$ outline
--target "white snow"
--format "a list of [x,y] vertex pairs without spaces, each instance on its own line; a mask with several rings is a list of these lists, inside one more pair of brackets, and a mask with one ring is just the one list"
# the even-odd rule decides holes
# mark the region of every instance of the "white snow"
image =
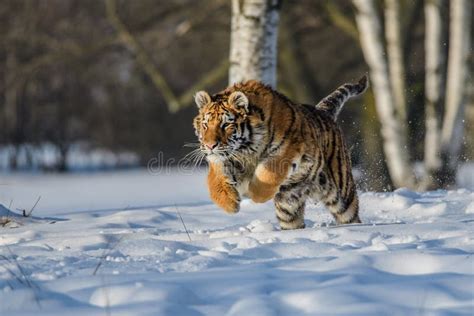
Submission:
[[[0,216],[14,217],[14,222],[0,228],[0,315],[414,315],[474,315],[474,193],[467,189],[418,193],[403,189],[390,193],[360,193],[362,225],[334,226],[331,216],[320,204],[308,205],[305,230],[279,231],[272,203],[256,204],[244,199],[240,213],[232,216],[225,214],[210,202],[207,196],[204,173],[152,175],[142,171],[128,172],[67,175],[7,175],[0,178]],[[11,214],[8,209],[10,202],[12,211],[31,209],[39,195],[41,199],[30,218]],[[189,233],[189,238],[178,215],[178,210]]]

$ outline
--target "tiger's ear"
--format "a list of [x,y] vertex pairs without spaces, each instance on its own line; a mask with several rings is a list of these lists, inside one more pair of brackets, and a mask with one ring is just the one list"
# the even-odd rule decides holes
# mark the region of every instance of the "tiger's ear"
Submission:
[[198,107],[199,108],[204,107],[202,106],[206,105],[211,102],[211,98],[209,94],[207,92],[203,91],[200,91],[196,93],[194,97],[195,102]]
[[231,93],[228,99],[228,103],[238,109],[242,109],[243,108],[247,113],[248,111],[249,100],[248,99],[243,92],[238,91],[234,91],[236,92]]

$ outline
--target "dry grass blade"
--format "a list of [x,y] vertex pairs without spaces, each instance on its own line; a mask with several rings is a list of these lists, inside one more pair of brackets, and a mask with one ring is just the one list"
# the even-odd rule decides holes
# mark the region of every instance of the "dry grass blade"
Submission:
[[179,217],[183,226],[188,237],[189,241],[193,241],[192,240],[185,224],[179,211],[177,205],[176,207],[176,203],[175,206],[177,214]]
[[12,270],[7,267],[5,267],[9,273],[11,273],[19,283],[29,288],[33,291],[35,302],[41,310],[41,305],[39,299],[37,291],[40,289],[39,286],[34,283],[28,276],[23,268],[19,263],[11,249],[6,245],[4,246],[10,254],[11,259],[5,256],[1,255],[0,257],[7,261],[8,263],[13,264],[21,275],[19,275]]
[[[5,270],[12,276],[21,284],[25,286],[27,286],[27,285],[20,275],[17,274],[14,270],[10,268],[6,265],[2,265]],[[10,264],[14,265],[14,264],[11,259],[3,255],[0,255],[0,259],[4,260],[5,261]],[[14,288],[10,283],[9,285],[12,289]]]
[[41,199],[41,195],[40,195],[33,206],[27,214],[25,210],[23,210],[23,216],[26,217],[30,217],[32,214],[35,208]]
[[112,242],[109,242],[104,250],[102,255],[99,260],[99,261],[94,270],[92,274],[93,275],[95,276],[102,265],[104,261],[107,257],[117,246],[123,239],[126,236],[121,236],[118,240],[117,239],[113,245],[112,246]]

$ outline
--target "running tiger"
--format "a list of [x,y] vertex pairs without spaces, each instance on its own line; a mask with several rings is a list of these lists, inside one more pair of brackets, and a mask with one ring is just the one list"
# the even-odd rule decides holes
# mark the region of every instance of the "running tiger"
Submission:
[[337,116],[345,102],[350,98],[362,94],[367,88],[369,79],[365,75],[355,84],[344,84],[316,105],[297,104],[268,86],[253,80],[231,86],[212,96],[202,90],[195,95],[195,101],[200,111],[193,123],[200,147],[195,150],[194,155],[204,155],[209,163],[208,186],[211,198],[216,204],[228,213],[238,213],[241,196],[249,196],[254,202],[263,203],[273,198],[276,208],[276,215],[282,229],[293,229],[304,228],[304,214],[305,204],[308,198],[322,201],[334,217],[338,224],[360,223],[358,211],[358,199],[355,185],[351,171],[351,162],[342,133],[336,122]]

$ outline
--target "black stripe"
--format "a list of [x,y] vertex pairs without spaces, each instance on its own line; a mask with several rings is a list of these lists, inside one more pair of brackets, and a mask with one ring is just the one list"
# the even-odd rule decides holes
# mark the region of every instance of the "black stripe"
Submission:
[[[317,176],[318,176],[318,172],[317,172],[319,168],[320,164],[316,165],[317,164],[313,164],[311,167],[310,171],[309,169],[308,175],[311,174],[311,177],[310,181],[313,185],[314,184]],[[321,159],[318,159],[318,163],[320,160]],[[320,155],[319,156],[320,158]]]
[[253,135],[253,130],[249,120],[246,121],[246,126],[249,132],[249,134],[248,139],[251,140]]
[[280,222],[289,223],[293,222],[295,220],[291,220],[289,221],[280,217],[277,212],[276,216],[277,218]]
[[301,184],[301,181],[296,181],[298,182],[293,182],[288,184],[282,185],[280,188],[280,192],[287,192],[295,188],[300,184]]
[[328,130],[328,128],[325,123],[323,119],[319,116],[317,116],[316,119],[321,128],[324,132],[327,132]]
[[314,124],[310,124],[309,127],[312,139],[312,140],[314,143],[313,152],[313,156],[317,154],[319,147],[320,149],[321,143],[322,143],[317,135],[318,134],[318,130],[320,130],[321,129],[317,127],[317,125],[316,121],[314,121],[313,120]]
[[345,95],[340,91],[338,91],[340,90],[336,91],[335,96],[337,98],[338,102],[337,107],[339,107],[344,100],[345,99]]
[[341,92],[344,96],[345,98],[349,97],[351,89],[352,88],[351,85],[344,85],[338,89],[340,93]]
[[341,159],[341,155],[342,155],[340,146],[339,148],[338,146],[338,152],[336,156],[337,160],[337,173],[339,178],[338,181],[338,188],[341,192],[342,195],[343,193],[342,191],[343,179],[342,164]]
[[342,183],[343,187],[341,189],[343,197],[344,196],[347,194],[347,190],[349,189],[348,172],[350,172],[351,168],[350,169],[350,164],[348,164],[348,158],[347,154],[345,150],[345,146],[343,146],[341,150],[342,159],[343,165],[340,167],[344,170],[340,170],[343,172],[342,175],[343,179]]
[[345,205],[346,209],[348,208],[353,201],[355,197],[355,191],[356,191],[354,187],[350,190],[349,195],[345,200]]
[[271,135],[269,140],[265,147],[264,151],[262,151],[266,154],[268,150],[271,146],[271,145],[273,142],[275,134],[275,132],[273,128],[271,128]]
[[291,123],[290,123],[288,128],[286,129],[282,138],[278,145],[274,148],[270,148],[270,150],[269,154],[276,152],[283,144],[290,135],[291,130],[294,128],[294,122],[296,118],[296,116],[295,109],[291,106],[288,107],[291,109]]
[[[275,131],[273,127],[272,120],[273,112],[274,111],[270,112],[270,116],[267,123],[267,127],[266,130],[269,131],[270,131],[270,138],[265,147],[263,153],[265,156],[267,152],[273,142],[275,134]],[[263,156],[262,158],[264,158]]]
[[343,137],[342,136],[342,132],[339,128],[339,132],[341,136],[341,153],[343,161],[343,166],[341,166],[341,168],[345,167],[345,169],[343,173],[343,180],[342,184],[344,185],[341,189],[343,196],[345,196],[347,192],[348,188],[348,173],[352,171],[351,170],[350,157],[346,149],[346,145]]
[[336,198],[335,198],[332,200],[325,200],[325,204],[328,206],[333,206],[337,204],[339,200],[339,198],[336,194]]
[[264,121],[265,119],[265,115],[262,109],[258,107],[254,106],[251,106],[250,109],[251,109],[253,113],[254,112],[259,115],[261,120]]
[[300,124],[300,135],[302,138],[303,140],[305,137],[305,131],[304,129],[305,125],[303,121],[301,121]]
[[298,214],[296,213],[292,213],[289,211],[281,207],[278,207],[276,213],[278,217],[278,212],[285,214],[291,220],[286,221],[285,219],[286,222],[291,222],[295,220]]
[[[343,208],[339,209],[336,213],[336,214],[341,215],[349,211],[349,207],[352,202],[354,202],[355,192],[355,190],[351,190],[350,201],[351,202],[344,202],[343,205],[344,205]],[[346,200],[349,201],[349,200],[350,199]]]
[[354,211],[356,212],[353,212],[351,218],[350,218],[345,222],[348,223],[352,223],[357,216],[358,218],[358,211]]
[[330,137],[328,138],[330,142],[330,144],[327,144],[331,146],[331,150],[329,156],[327,160],[328,168],[328,170],[330,174],[334,181],[334,176],[332,168],[332,160],[334,156],[335,150],[336,150],[335,143],[334,133],[330,131],[329,135]]
[[325,174],[323,173],[325,172],[321,172],[319,175],[319,185],[321,186],[325,186],[327,183],[327,178]]
[[317,115],[313,121],[315,126],[318,130],[325,130],[325,127],[322,125],[321,118],[318,116]]
[[328,107],[328,111],[332,112],[334,111],[336,107],[338,107],[339,102],[335,96],[331,96],[325,101],[327,101]]

